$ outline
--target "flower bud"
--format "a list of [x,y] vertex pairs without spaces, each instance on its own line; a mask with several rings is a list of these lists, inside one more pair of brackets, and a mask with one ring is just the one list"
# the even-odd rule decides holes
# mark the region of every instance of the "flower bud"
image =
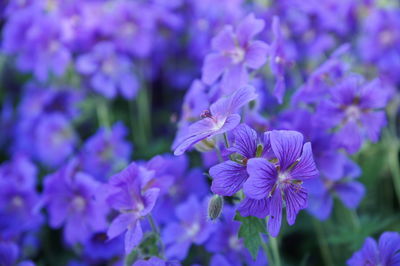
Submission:
[[223,207],[223,197],[222,197],[218,195],[214,195],[210,200],[208,206],[208,216],[210,220],[214,220],[218,218],[221,215]]

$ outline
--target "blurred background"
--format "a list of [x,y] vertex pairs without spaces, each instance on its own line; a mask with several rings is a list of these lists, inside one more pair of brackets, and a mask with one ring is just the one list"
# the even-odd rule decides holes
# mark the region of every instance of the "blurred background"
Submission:
[[[94,225],[84,232],[85,240],[68,236],[67,230],[78,230],[67,222],[69,214],[56,215],[49,202],[61,195],[63,200],[69,197],[63,188],[49,189],[50,177],[65,175],[70,167],[75,167],[101,185],[133,161],[150,169],[158,167],[158,176],[173,176],[167,195],[160,196],[153,214],[162,231],[174,209],[193,194],[202,200],[211,195],[208,169],[217,162],[215,152],[191,152],[182,157],[172,157],[171,148],[179,128],[200,118],[200,114],[216,99],[218,87],[201,80],[205,57],[214,51],[212,40],[227,24],[236,27],[249,13],[264,21],[264,26],[256,38],[270,46],[267,63],[252,73],[251,84],[257,88],[262,99],[257,106],[257,113],[248,118],[247,123],[260,132],[276,128],[300,129],[307,119],[295,126],[294,106],[317,105],[321,100],[315,91],[328,89],[340,83],[348,73],[357,73],[366,82],[379,77],[379,88],[385,95],[384,105],[376,106],[386,114],[386,124],[379,127],[376,141],[363,141],[358,150],[342,152],[357,165],[344,179],[355,179],[364,188],[351,207],[335,195],[327,214],[310,210],[300,212],[295,225],[290,227],[285,222],[278,238],[280,255],[286,265],[342,265],[361,247],[368,236],[377,239],[384,231],[400,231],[399,103],[400,67],[400,3],[395,0],[282,0],[278,1],[252,0],[1,0],[0,5],[0,244],[0,265],[14,265],[28,263],[39,265],[133,265],[125,256],[121,237],[107,242],[106,227]],[[208,265],[215,251],[206,244],[192,245],[188,254],[180,261],[184,265]],[[283,81],[286,92],[281,102],[274,95],[278,80]],[[153,243],[145,244],[141,253],[145,258],[158,253],[151,250]],[[245,259],[234,263],[253,265],[254,261]],[[109,222],[115,216],[104,207]],[[273,27],[274,18],[279,18],[279,26]],[[171,214],[162,214],[161,208],[167,208]],[[244,257],[250,257],[243,246]],[[188,93],[203,90],[204,94]],[[202,100],[203,96],[207,99],[205,108]],[[358,138],[350,134],[349,139]]]

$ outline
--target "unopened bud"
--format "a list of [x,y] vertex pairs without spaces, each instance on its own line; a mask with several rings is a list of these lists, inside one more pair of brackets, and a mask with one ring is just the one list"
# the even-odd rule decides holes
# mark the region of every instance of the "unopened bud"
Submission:
[[223,197],[222,197],[218,195],[215,195],[210,199],[208,207],[208,216],[210,220],[214,220],[217,219],[221,215],[223,207]]

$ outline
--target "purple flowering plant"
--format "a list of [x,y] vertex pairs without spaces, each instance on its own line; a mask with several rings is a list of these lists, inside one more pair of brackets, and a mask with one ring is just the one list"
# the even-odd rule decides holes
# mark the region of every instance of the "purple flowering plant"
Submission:
[[203,265],[222,266],[257,265],[400,265],[400,137],[400,79],[397,73],[400,65],[400,6],[394,1],[283,0],[279,1],[243,0],[156,0],[142,1],[120,0],[27,0],[0,2],[0,265],[110,265],[137,266]]

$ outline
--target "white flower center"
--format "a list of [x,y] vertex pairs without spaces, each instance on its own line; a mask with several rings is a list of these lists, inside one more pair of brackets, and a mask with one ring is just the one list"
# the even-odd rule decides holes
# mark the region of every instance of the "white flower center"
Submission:
[[195,223],[189,227],[187,231],[187,235],[190,237],[192,237],[196,235],[198,234],[196,233],[198,233],[200,229],[200,225],[197,223]]
[[230,53],[230,57],[231,57],[234,64],[237,64],[243,61],[245,56],[245,51],[241,47],[237,47],[232,51]]
[[278,182],[282,183],[283,182],[289,178],[289,174],[286,172],[279,172],[278,175]]
[[13,197],[11,202],[13,206],[18,207],[24,206],[23,205],[23,201],[21,197],[20,196],[17,196]]
[[395,40],[395,37],[392,31],[387,29],[387,30],[382,31],[379,35],[379,41],[384,45],[388,45],[392,44]]
[[229,247],[234,250],[239,250],[241,249],[241,245],[240,241],[238,237],[234,235],[232,235],[229,239],[228,244],[229,242]]
[[76,195],[72,201],[72,205],[73,205],[75,210],[79,212],[84,210],[86,206],[86,201],[83,197],[78,195],[77,197]]
[[361,115],[361,111],[360,108],[354,105],[351,105],[347,107],[345,111],[346,115],[346,118],[350,121],[355,121],[359,119]]

